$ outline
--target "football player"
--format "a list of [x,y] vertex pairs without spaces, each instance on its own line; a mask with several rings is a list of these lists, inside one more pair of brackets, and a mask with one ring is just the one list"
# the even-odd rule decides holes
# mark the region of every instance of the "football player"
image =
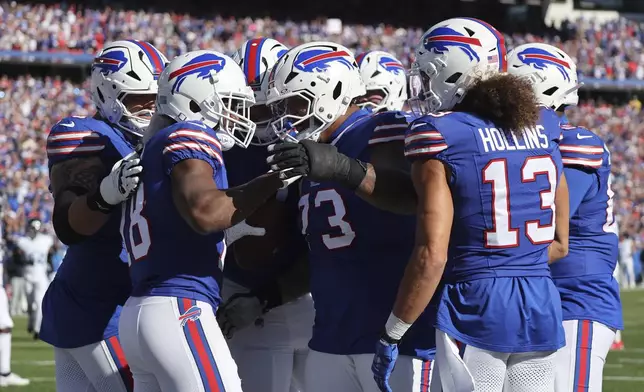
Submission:
[[55,240],[52,237],[41,232],[42,222],[38,219],[31,219],[27,224],[26,235],[15,238],[15,244],[17,248],[22,254],[27,263],[25,270],[25,279],[27,283],[27,296],[29,313],[28,330],[33,333],[34,339],[38,339],[42,320],[42,301],[49,282],[47,274],[48,262],[48,257]]
[[[294,270],[299,255],[307,253],[306,245],[297,225],[298,197],[296,189],[287,187],[275,196],[288,210],[286,216],[280,217],[288,224],[287,244],[263,263],[268,267],[252,270],[241,268],[236,260],[235,247],[228,250],[224,272],[222,295],[224,302],[218,311],[217,318],[224,333],[229,339],[230,351],[237,364],[244,392],[288,392],[291,386],[300,391],[303,380],[303,372],[314,316],[313,302],[309,294],[287,303],[284,285],[290,290],[301,286],[293,283],[308,281],[308,276],[285,280],[284,274]],[[248,149],[233,148],[223,153],[227,169],[229,187],[239,186],[268,171],[266,145],[275,142],[276,136],[269,124],[271,117],[270,109],[266,105],[266,96],[269,72],[277,61],[288,49],[276,40],[268,38],[255,38],[245,42],[232,57],[242,69],[250,86],[254,92],[255,104],[252,108],[250,118],[258,126]],[[226,244],[231,245],[229,235]],[[305,284],[304,292],[308,291]]]
[[157,80],[166,62],[164,55],[146,41],[114,41],[106,45],[92,62],[90,87],[93,101],[99,111],[93,118],[73,117],[65,118],[53,126],[47,141],[51,188],[55,202],[53,217],[54,228],[59,239],[69,247],[62,264],[47,291],[43,303],[43,320],[40,338],[55,347],[57,389],[64,391],[96,390],[101,391],[126,391],[132,388],[131,376],[118,339],[118,319],[122,305],[128,297],[131,289],[125,253],[119,233],[120,205],[136,188],[141,167],[133,150],[150,121],[157,89]]
[[[561,297],[566,344],[557,354],[555,392],[570,392],[582,389],[592,392],[602,390],[602,377],[605,360],[615,335],[615,331],[623,328],[622,309],[619,294],[619,286],[613,276],[618,254],[618,241],[616,232],[610,176],[611,170],[610,154],[602,139],[586,128],[563,124],[563,138],[560,143],[565,175],[569,185],[570,209],[569,254],[549,267]],[[508,54],[508,72],[529,79],[540,104],[563,114],[565,108],[578,104],[577,90],[581,86],[578,82],[576,66],[572,58],[558,48],[545,44],[535,43],[518,46]]]
[[[398,215],[374,208],[356,196],[353,191],[331,181],[318,182],[305,180],[301,184],[300,204],[302,231],[308,241],[311,273],[311,289],[316,311],[309,355],[306,362],[304,391],[309,392],[344,391],[377,391],[377,386],[370,371],[373,355],[413,245],[414,217]],[[272,125],[279,136],[289,142],[307,142],[333,146],[343,153],[366,162],[396,150],[401,168],[407,168],[403,158],[403,134],[410,118],[402,112],[388,112],[373,114],[357,106],[357,98],[366,95],[365,86],[353,55],[346,47],[330,42],[311,42],[292,49],[281,58],[271,72],[267,101],[274,115]],[[433,369],[434,341],[431,324],[423,318],[412,329],[409,339],[401,347],[402,356],[391,378],[392,388],[397,391],[428,391]]]
[[242,391],[237,368],[215,318],[215,311],[221,302],[219,290],[225,253],[224,231],[250,215],[283,185],[278,173],[262,176],[238,187],[228,188],[224,163],[221,152],[236,145],[246,149],[252,139],[256,125],[249,119],[249,109],[254,103],[253,91],[247,86],[243,72],[231,58],[218,52],[202,50],[187,53],[172,60],[160,76],[156,111],[144,140],[142,185],[128,202],[124,204],[121,231],[129,257],[133,291],[123,309],[119,326],[124,351],[133,372],[135,389],[140,392],[165,390],[182,391]]
[[425,33],[416,51],[416,62],[413,72],[423,83],[416,107],[436,114],[427,114],[411,123],[405,137],[405,154],[412,163],[413,188],[391,171],[350,159],[334,150],[307,143],[295,148],[278,148],[272,160],[276,169],[295,168],[283,174],[307,174],[311,181],[332,179],[358,191],[363,197],[379,199],[384,204],[404,204],[417,210],[416,243],[373,363],[374,376],[383,391],[391,390],[387,384],[398,353],[397,344],[436,293],[432,306],[436,308],[437,361],[444,389],[497,391],[506,390],[552,391],[554,387],[554,356],[564,342],[559,295],[549,273],[548,260],[567,254],[568,194],[557,144],[561,134],[558,117],[551,110],[540,113],[530,83],[518,77],[506,74],[506,54],[502,35],[487,23],[472,18],[455,18],[438,23]]
[[[19,376],[11,371],[11,352],[12,346],[11,342],[12,332],[14,325],[9,309],[9,305],[7,293],[4,287],[4,266],[2,262],[5,257],[4,251],[6,248],[4,240],[6,234],[3,223],[0,223],[0,318],[0,386],[4,387],[13,386],[24,386],[30,384],[30,380]],[[5,205],[6,201],[4,193],[0,191],[0,221],[3,221]]]
[[392,55],[383,51],[369,51],[356,56],[356,60],[359,67],[360,73],[366,88],[366,94],[362,97],[358,98],[358,106],[375,112],[386,111],[401,111],[408,97],[407,88],[407,77],[402,63]]

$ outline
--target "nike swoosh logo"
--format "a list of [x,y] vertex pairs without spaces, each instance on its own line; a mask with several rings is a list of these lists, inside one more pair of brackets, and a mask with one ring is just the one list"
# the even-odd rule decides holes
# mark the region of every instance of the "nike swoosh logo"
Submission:
[[192,124],[197,126],[203,129],[207,129],[207,125],[206,127],[204,124],[197,122],[191,122]]
[[418,123],[414,124],[411,128],[411,130],[412,130],[420,126],[423,126],[428,124],[426,123]]
[[588,135],[582,136],[581,134],[577,134],[577,139],[581,140],[584,139],[592,138],[592,135]]
[[397,119],[405,119],[409,117],[405,115],[401,115],[397,113],[396,113],[394,117]]
[[75,122],[73,121],[68,122],[70,123],[59,123],[59,125],[67,127],[71,127],[70,128],[75,126]]

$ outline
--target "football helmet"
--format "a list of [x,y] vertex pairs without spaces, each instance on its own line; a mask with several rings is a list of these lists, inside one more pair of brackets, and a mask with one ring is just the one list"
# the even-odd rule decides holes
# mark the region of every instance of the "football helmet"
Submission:
[[255,38],[245,42],[238,51],[234,53],[232,57],[243,70],[247,80],[248,84],[254,92],[255,100],[255,104],[251,111],[251,118],[257,127],[253,138],[250,144],[261,146],[271,144],[276,141],[277,138],[270,126],[271,114],[270,110],[266,105],[266,94],[268,86],[268,77],[271,70],[281,56],[288,51],[288,48],[276,40],[269,38]]
[[370,51],[361,54],[355,58],[367,91],[364,101],[358,104],[364,108],[370,108],[374,113],[383,110],[401,111],[407,98],[407,76],[401,62],[392,55],[383,51]]
[[[416,50],[416,58],[410,74],[412,78],[420,78],[420,92],[418,96],[411,99],[410,103],[414,111],[418,111],[422,113],[450,110],[464,98],[468,89],[479,80],[506,70],[506,50],[503,36],[493,27],[485,22],[472,18],[452,18],[436,24],[424,33]],[[414,86],[419,82],[411,80],[410,85]]]
[[[200,121],[212,128],[221,136],[222,146],[225,150],[235,144],[245,148],[249,145],[255,131],[255,125],[250,119],[250,107],[255,103],[253,91],[246,83],[246,79],[242,71],[232,58],[216,51],[200,50],[187,53],[177,57],[170,62],[159,78],[159,90],[156,103],[156,111],[178,121]],[[225,139],[232,139],[232,143],[227,143]]]
[[312,42],[294,47],[281,57],[269,75],[267,95],[267,103],[273,114],[271,125],[276,134],[283,140],[295,142],[305,139],[318,140],[320,134],[345,113],[355,98],[365,95],[366,89],[352,52],[344,46],[330,42]]
[[161,52],[148,42],[133,40],[120,40],[107,44],[94,58],[91,68],[91,77],[90,86],[92,99],[102,117],[112,124],[140,138],[149,124],[153,110],[137,104],[137,99],[147,94],[150,101],[154,101],[154,96],[158,91],[157,80],[168,61]]
[[578,82],[576,65],[573,59],[563,51],[551,45],[540,43],[529,43],[517,47],[508,53],[508,73],[523,77],[530,81],[540,104],[556,110],[563,105],[578,105],[578,90],[583,84]]

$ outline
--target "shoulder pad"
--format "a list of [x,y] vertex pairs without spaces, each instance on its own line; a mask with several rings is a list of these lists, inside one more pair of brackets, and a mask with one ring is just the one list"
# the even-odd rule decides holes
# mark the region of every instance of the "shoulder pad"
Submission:
[[432,158],[447,148],[447,144],[442,134],[438,129],[437,121],[441,116],[424,116],[415,120],[410,124],[405,136],[405,156],[411,160]]
[[374,115],[373,121],[375,121],[375,125],[369,141],[369,145],[384,143],[398,140],[400,141],[404,140],[406,131],[410,122],[413,120],[413,117],[404,112],[396,111],[386,111]]
[[163,152],[164,155],[172,154],[178,152],[191,152],[204,154],[223,165],[223,161],[221,148],[221,144],[214,131],[203,123],[190,121],[192,122],[182,122],[174,124],[168,128],[164,133],[166,134]]
[[91,118],[71,117],[67,117],[58,122],[52,127],[47,139],[47,150],[48,158],[54,163],[59,160],[66,158],[91,156],[105,149],[109,139],[108,132],[111,128],[102,121]]
[[563,136],[559,146],[561,153],[563,162],[565,166],[579,166],[592,169],[598,168],[602,165],[605,146],[602,140],[590,130],[580,127],[571,126],[566,124],[561,126],[563,132]]

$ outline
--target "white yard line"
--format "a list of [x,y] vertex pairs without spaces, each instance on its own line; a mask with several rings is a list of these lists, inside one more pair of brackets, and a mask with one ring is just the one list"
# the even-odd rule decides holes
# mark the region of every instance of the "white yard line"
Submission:
[[644,382],[644,377],[640,377],[622,376],[604,376],[603,378],[604,380],[615,381],[629,381],[634,382],[632,381],[639,382]]

